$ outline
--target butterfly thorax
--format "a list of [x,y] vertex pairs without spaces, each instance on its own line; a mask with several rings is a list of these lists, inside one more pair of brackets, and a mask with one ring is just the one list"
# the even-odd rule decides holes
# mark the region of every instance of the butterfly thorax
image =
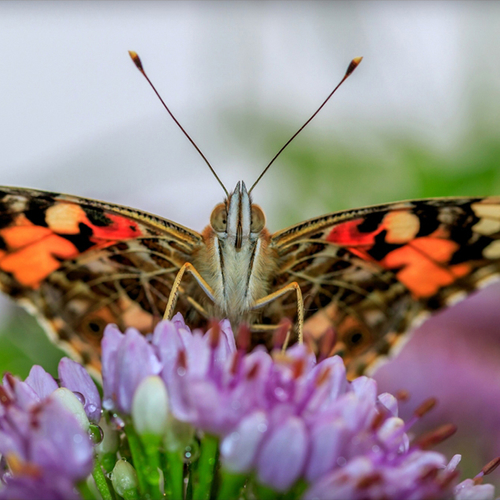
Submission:
[[269,243],[270,235],[265,226],[265,218],[261,208],[252,204],[244,183],[238,183],[235,189],[226,202],[216,206],[212,213],[211,223],[203,232],[204,245],[194,255],[193,264],[211,288],[215,300],[205,304],[209,313],[217,317],[228,317],[234,327],[243,321],[251,323],[256,316],[251,310],[256,301],[269,293],[270,281],[274,273]]

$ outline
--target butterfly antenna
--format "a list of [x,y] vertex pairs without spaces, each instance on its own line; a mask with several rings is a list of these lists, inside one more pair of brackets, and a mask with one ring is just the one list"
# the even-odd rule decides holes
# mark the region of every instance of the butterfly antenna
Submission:
[[129,51],[129,54],[133,61],[136,66],[145,78],[153,90],[164,107],[171,117],[206,163],[213,174],[219,183],[222,187],[227,197],[230,195],[227,190],[208,160],[193,140],[179,122],[170,110],[149,78],[145,72],[141,61],[137,53],[133,51]]
[[312,120],[319,112],[342,84],[349,77],[359,64],[363,57],[356,57],[351,61],[343,78],[314,113],[281,148],[275,155],[265,168],[257,179],[251,187],[248,193],[250,194],[254,188],[277,158],[283,151],[295,138]]

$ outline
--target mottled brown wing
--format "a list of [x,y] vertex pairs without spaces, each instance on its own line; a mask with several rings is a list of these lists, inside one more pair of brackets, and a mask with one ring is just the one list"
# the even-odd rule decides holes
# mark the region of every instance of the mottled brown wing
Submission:
[[[279,270],[273,284],[273,291],[293,281],[300,285],[304,298],[306,313],[305,331],[318,340],[330,325],[335,330],[337,341],[336,349],[344,357],[352,376],[369,371],[397,345],[417,319],[459,300],[496,277],[500,271],[500,198],[482,198],[433,199],[395,203],[336,213],[307,221],[273,235],[271,243],[278,257]],[[284,316],[296,317],[296,300],[290,295],[269,305],[262,321],[272,324]]]
[[[202,235],[167,220],[129,208],[83,198],[27,189],[0,187],[0,288],[36,315],[55,341],[86,365],[99,371],[100,341],[106,323],[116,323],[122,329],[133,326],[144,332],[150,332],[153,326],[162,318],[173,281],[178,270],[186,261],[190,261],[193,249],[202,244]],[[182,293],[176,309],[185,313],[189,306]]]

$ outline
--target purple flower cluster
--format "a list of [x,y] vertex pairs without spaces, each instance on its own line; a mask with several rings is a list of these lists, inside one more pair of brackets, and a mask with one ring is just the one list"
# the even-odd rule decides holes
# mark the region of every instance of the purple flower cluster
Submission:
[[[413,418],[406,422],[398,417],[398,400],[388,393],[377,395],[376,381],[363,376],[349,383],[342,360],[338,356],[318,361],[305,345],[297,345],[284,352],[278,349],[270,354],[260,347],[246,354],[244,335],[236,343],[228,321],[217,323],[204,335],[198,331],[191,332],[179,314],[173,320],[160,323],[152,334],[145,337],[132,328],[123,334],[114,326],[107,326],[102,344],[104,407],[123,418],[125,426],[117,426],[101,417],[101,402],[97,388],[84,368],[65,357],[58,368],[59,384],[39,366],[33,367],[25,382],[6,374],[0,387],[0,499],[80,500],[80,490],[93,494],[83,486],[91,471],[102,498],[112,498],[111,485],[122,498],[163,498],[163,490],[176,499],[182,497],[186,480],[193,489],[193,497],[207,498],[212,490],[213,474],[221,474],[215,484],[232,497],[280,494],[307,500],[324,499],[422,499],[441,498],[493,500],[493,486],[479,483],[500,463],[500,458],[490,462],[476,478],[457,484],[459,455],[447,463],[442,454],[425,450],[429,444],[450,432],[450,428],[410,444],[407,430],[433,404],[423,405]],[[183,465],[186,449],[191,454],[195,431],[202,447],[197,463],[193,477]],[[105,439],[96,447],[90,437],[91,423],[100,425]],[[165,453],[169,467],[161,472],[160,449]],[[221,464],[220,473],[215,465],[219,455]],[[131,455],[131,462],[116,458]],[[115,414],[111,422],[121,421]],[[104,474],[110,472],[111,483]]]
[[[226,472],[253,474],[259,483],[279,492],[289,491],[300,479],[309,484],[303,496],[307,499],[350,498],[452,498],[457,475],[455,468],[459,459],[455,458],[448,465],[443,455],[410,444],[406,433],[412,422],[405,423],[398,416],[397,400],[389,394],[378,395],[375,380],[363,376],[349,383],[340,357],[328,358],[318,363],[306,346],[298,345],[283,353],[278,351],[271,355],[259,348],[248,354],[237,348],[228,321],[223,321],[204,334],[190,331],[178,314],[172,322],[161,322],[148,339],[131,328],[124,335],[114,326],[107,326],[103,343],[104,407],[130,415],[135,391],[144,379],[152,375],[161,377],[166,387],[170,410],[176,419],[189,423],[197,429],[220,438],[220,450],[223,467]],[[457,492],[457,499],[465,492],[474,496],[477,487],[462,484]]]
[[93,447],[88,433],[89,419],[94,422],[99,419],[101,411],[99,394],[95,385],[85,370],[74,361],[64,358],[59,365],[60,388],[54,379],[39,366],[34,366],[25,381],[6,374],[0,387],[0,453],[2,457],[0,464],[0,475],[3,485],[0,489],[0,499],[30,500],[35,499],[68,500],[80,498],[75,489],[77,483],[86,479],[92,469]]

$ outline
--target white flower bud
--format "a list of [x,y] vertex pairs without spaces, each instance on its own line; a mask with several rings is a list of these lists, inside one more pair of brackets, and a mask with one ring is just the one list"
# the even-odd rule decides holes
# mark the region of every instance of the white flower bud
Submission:
[[136,472],[133,466],[125,460],[121,459],[116,462],[116,464],[111,475],[111,479],[115,492],[122,497],[126,497],[128,491],[137,489],[138,481]]
[[82,404],[74,393],[66,388],[62,387],[57,389],[52,393],[50,397],[56,400],[60,403],[75,416],[79,423],[81,427],[84,431],[88,431],[90,425],[89,421]]
[[164,434],[166,429],[168,416],[168,397],[165,385],[161,378],[157,376],[147,376],[139,385],[134,394],[132,404],[132,417],[135,428],[139,435],[153,435],[160,436]]

